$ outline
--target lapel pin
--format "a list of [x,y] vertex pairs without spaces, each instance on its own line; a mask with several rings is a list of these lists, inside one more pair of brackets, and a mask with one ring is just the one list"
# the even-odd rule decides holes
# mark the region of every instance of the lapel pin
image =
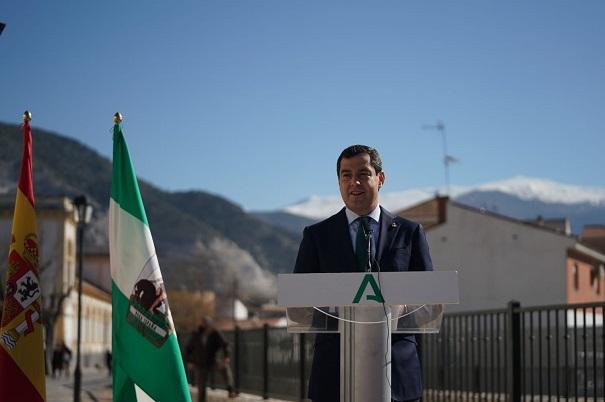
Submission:
[[397,227],[398,226],[396,222],[394,222],[391,224],[391,228],[393,229]]

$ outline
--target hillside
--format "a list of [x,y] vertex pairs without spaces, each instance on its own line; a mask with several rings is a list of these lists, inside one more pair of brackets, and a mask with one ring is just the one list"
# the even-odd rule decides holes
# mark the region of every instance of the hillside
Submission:
[[318,222],[318,219],[311,219],[303,216],[281,211],[270,212],[254,211],[250,214],[272,225],[281,227],[296,235],[298,239],[302,239],[302,234],[305,227]]
[[[267,223],[247,213],[239,206],[221,197],[200,191],[178,192],[164,191],[145,181],[139,180],[140,187],[167,287],[182,289],[212,289],[223,292],[231,288],[234,278],[240,281],[241,295],[261,299],[274,294],[274,274],[278,272],[288,272],[292,269],[298,245],[297,236]],[[107,215],[111,178],[111,161],[75,140],[34,127],[33,131],[34,151],[34,181],[36,197],[64,195],[71,197],[81,194],[86,195],[95,207],[94,221],[86,239],[86,248],[107,250]],[[15,125],[0,123],[0,193],[13,193],[18,174],[22,143],[20,128]]]

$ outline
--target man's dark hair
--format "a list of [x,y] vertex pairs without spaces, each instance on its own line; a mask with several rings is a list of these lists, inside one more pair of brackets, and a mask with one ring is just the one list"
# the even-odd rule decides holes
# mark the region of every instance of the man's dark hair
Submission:
[[364,145],[352,145],[343,150],[340,155],[337,161],[337,177],[340,173],[340,166],[342,158],[351,158],[358,155],[366,153],[370,156],[370,164],[375,170],[378,175],[382,170],[382,162],[379,154],[377,150],[371,147]]

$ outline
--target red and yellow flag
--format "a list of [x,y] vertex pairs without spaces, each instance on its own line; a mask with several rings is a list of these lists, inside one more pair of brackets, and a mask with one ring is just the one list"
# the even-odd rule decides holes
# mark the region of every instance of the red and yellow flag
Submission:
[[43,352],[43,329],[41,321],[41,291],[39,281],[37,228],[34,205],[32,166],[32,132],[27,118],[23,125],[23,140],[24,144],[12,226],[12,237],[9,252],[4,304],[0,324],[0,402],[13,402],[18,401],[37,402],[46,400],[44,359]]

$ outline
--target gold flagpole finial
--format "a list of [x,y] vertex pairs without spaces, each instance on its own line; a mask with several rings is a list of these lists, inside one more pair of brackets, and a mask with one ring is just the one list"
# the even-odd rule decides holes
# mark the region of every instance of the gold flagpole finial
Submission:
[[122,115],[118,112],[116,112],[113,117],[113,120],[115,124],[119,124],[121,123],[123,119]]
[[23,120],[24,122],[28,122],[32,120],[32,117],[31,112],[30,112],[26,110],[23,114]]

